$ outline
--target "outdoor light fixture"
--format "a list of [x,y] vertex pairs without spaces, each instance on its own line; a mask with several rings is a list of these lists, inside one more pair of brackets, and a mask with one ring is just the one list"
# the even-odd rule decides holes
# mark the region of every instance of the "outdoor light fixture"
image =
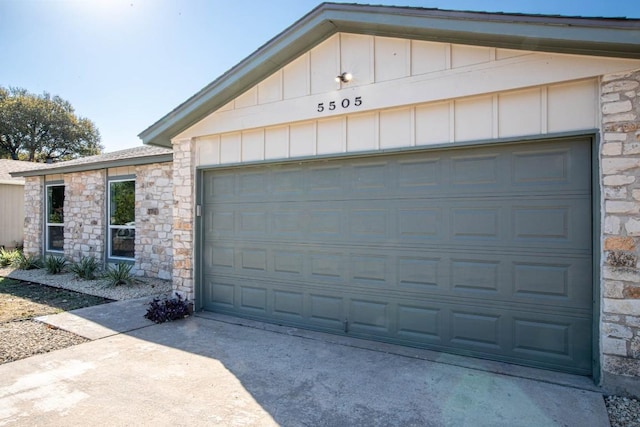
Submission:
[[343,72],[342,74],[338,75],[335,79],[335,81],[339,83],[339,82],[346,83],[350,82],[352,80],[353,76],[352,74],[347,72]]

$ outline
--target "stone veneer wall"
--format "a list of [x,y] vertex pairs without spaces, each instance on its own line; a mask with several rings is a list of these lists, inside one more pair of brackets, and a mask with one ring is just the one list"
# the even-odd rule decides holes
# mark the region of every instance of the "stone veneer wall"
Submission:
[[164,279],[168,280],[172,278],[173,250],[172,224],[173,220],[173,202],[172,179],[173,170],[171,162],[136,166],[135,206],[136,212],[135,265],[135,271],[137,275]]
[[105,248],[105,215],[106,197],[105,188],[106,170],[100,170],[66,174],[64,176],[65,191],[64,210],[64,257],[73,262],[78,262],[83,257],[93,257],[102,261]]
[[25,193],[24,198],[25,202],[24,213],[24,253],[29,256],[38,256],[42,255],[43,245],[43,219],[44,177],[41,176],[25,177]]
[[603,261],[602,278],[603,300],[601,318],[602,385],[610,392],[640,396],[640,273],[638,262],[640,249],[640,69],[633,72],[603,76],[601,86],[602,130],[601,161],[601,183],[603,191]]
[[193,229],[194,218],[193,214],[194,200],[194,169],[195,153],[193,140],[173,140],[173,184],[174,209],[173,226],[173,254],[174,258],[173,269],[173,290],[192,301],[194,297],[194,267],[192,263],[195,243]]

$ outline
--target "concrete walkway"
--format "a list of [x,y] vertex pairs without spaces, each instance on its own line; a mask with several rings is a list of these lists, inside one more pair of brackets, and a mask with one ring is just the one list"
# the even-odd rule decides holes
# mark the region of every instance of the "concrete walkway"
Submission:
[[147,302],[133,300],[87,308],[44,318],[46,322],[88,337],[95,341],[0,366],[0,425],[58,426],[203,425],[239,426],[609,426],[602,397],[587,378],[548,372],[335,336],[209,314],[157,326],[143,318]]

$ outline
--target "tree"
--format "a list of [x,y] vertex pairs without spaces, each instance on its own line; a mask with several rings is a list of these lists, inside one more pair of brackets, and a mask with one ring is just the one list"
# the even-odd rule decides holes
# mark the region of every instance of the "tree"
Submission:
[[57,161],[68,160],[79,157],[100,154],[103,148],[100,142],[99,132],[95,125],[90,120],[77,116],[71,104],[58,96],[52,96],[46,92],[41,95],[33,94],[22,88],[5,88],[0,85],[0,157],[10,157],[15,160],[42,161]]

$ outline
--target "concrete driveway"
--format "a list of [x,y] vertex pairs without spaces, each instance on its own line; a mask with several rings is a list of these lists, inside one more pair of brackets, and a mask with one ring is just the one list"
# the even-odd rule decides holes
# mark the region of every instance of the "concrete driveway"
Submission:
[[[0,366],[0,426],[130,426],[135,425],[294,426],[609,426],[602,397],[585,378],[444,355],[436,353],[281,327],[216,315],[198,316],[176,322],[154,325],[137,315],[127,322],[122,310],[128,303],[110,304],[47,317],[45,321],[79,332],[86,331],[95,341]],[[489,365],[500,374],[485,371]]]

